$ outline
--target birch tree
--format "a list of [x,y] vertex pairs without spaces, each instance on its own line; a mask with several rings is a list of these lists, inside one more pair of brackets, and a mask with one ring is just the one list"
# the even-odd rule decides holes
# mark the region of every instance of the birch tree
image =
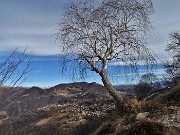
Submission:
[[101,78],[104,85],[110,94],[115,100],[118,107],[122,108],[124,101],[123,96],[115,89],[110,81],[108,71],[108,62],[118,62],[130,66],[133,71],[137,70],[138,62],[146,64],[151,64],[155,62],[154,56],[151,50],[146,47],[146,36],[151,32],[149,31],[153,28],[150,21],[150,16],[153,12],[152,0],[87,0],[80,0],[71,2],[65,7],[62,20],[60,21],[57,34],[57,39],[61,41],[60,47],[62,48],[61,53],[64,61],[61,63],[63,66],[62,70],[69,72],[68,68],[69,64],[75,62],[71,68],[75,67],[74,74],[78,74],[78,72],[83,79],[88,72],[86,70],[92,70],[96,72]]

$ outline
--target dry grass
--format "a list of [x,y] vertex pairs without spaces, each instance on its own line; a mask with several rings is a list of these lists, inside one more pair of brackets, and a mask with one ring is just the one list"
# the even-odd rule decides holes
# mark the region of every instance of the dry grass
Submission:
[[39,121],[34,125],[38,126],[41,126],[46,124],[50,121],[51,117],[49,118],[43,119]]
[[54,123],[58,121],[60,121],[65,118],[69,116],[70,114],[70,112],[67,112],[63,113],[59,113],[53,116],[49,122],[49,123],[53,123],[54,121]]
[[127,134],[125,135],[134,135],[132,134],[137,135],[165,135],[165,133],[167,129],[163,124],[156,122],[152,121],[140,120],[142,121],[137,121],[128,128],[119,132],[119,134],[123,135]]

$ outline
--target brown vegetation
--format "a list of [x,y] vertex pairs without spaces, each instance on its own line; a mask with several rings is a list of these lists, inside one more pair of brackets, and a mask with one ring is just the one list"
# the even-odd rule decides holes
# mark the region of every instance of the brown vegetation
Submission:
[[[77,93],[70,97],[68,95],[65,100],[55,104],[48,104],[45,106],[36,108],[34,111],[30,111],[22,114],[17,117],[3,118],[0,125],[0,132],[6,135],[48,135],[103,135],[131,135],[135,134],[140,135],[178,135],[179,131],[180,99],[180,86],[176,86],[172,88],[165,90],[157,96],[151,99],[140,101],[133,97],[128,96],[124,96],[126,108],[130,108],[123,113],[115,109],[115,102],[108,97],[96,93]],[[48,93],[49,92],[45,92],[40,94],[41,96]],[[55,91],[50,90],[50,93],[53,95]],[[5,114],[4,112],[1,114]]]
[[[102,124],[94,133],[93,135],[108,135],[112,134],[119,135],[178,135],[180,131],[180,123],[179,125],[180,119],[179,117],[180,113],[180,85],[172,88],[160,94],[156,97],[148,101],[143,101],[139,102],[135,99],[130,99],[127,103],[130,108],[137,107],[141,108],[135,111],[130,111],[125,114],[127,115],[120,115],[115,118],[115,119]],[[148,115],[142,119],[136,119],[136,118],[138,112],[146,112],[150,115]]]

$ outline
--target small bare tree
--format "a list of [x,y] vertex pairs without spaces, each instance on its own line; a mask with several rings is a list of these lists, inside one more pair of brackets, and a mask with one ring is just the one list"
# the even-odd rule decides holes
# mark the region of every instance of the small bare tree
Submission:
[[139,83],[141,85],[148,85],[149,86],[151,90],[160,88],[160,83],[158,82],[160,82],[157,76],[153,73],[149,73],[142,75],[140,80]]
[[32,61],[32,57],[31,57],[30,53],[27,53],[27,49],[24,49],[24,51],[20,53],[19,54],[16,48],[9,56],[3,59],[2,60],[0,63],[0,86],[6,86],[10,87],[22,85],[21,84],[26,81],[27,77],[26,75],[30,70],[30,65]]
[[146,97],[153,92],[154,92],[161,88],[161,86],[159,78],[153,73],[148,73],[143,75],[142,75],[140,80],[139,81],[138,85],[136,86],[135,87],[135,91],[138,98],[141,99]]
[[177,32],[170,33],[170,41],[171,41],[167,46],[166,51],[173,53],[173,57],[171,61],[170,61],[165,64],[166,72],[170,75],[170,79],[172,80],[170,80],[172,84],[170,85],[174,85],[178,83],[179,83],[180,79],[180,34],[177,30]]
[[[145,46],[145,36],[149,33],[152,26],[150,22],[149,17],[153,12],[152,0],[87,0],[81,0],[77,2],[72,2],[67,5],[64,12],[62,21],[60,22],[59,27],[57,34],[57,38],[62,42],[62,56],[64,60],[62,63],[63,68],[63,72],[65,71],[70,72],[71,68],[74,74],[80,73],[80,75],[83,79],[89,69],[94,71],[99,74],[102,79],[103,84],[115,100],[118,106],[122,107],[124,102],[121,94],[116,91],[113,87],[109,79],[108,69],[108,65],[109,61],[118,61],[120,65],[122,63],[128,67],[130,66],[133,71],[137,71],[137,66],[138,62],[148,64],[152,64],[155,60],[151,50]],[[69,66],[74,62],[75,62],[73,66],[69,69],[65,67]],[[72,69],[75,67],[75,70]]]

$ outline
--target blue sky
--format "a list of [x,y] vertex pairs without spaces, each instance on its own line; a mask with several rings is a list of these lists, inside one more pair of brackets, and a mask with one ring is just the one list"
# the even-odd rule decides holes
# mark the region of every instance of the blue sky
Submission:
[[[61,19],[61,15],[64,7],[68,0],[0,0],[0,51],[1,55],[9,52],[18,47],[23,50],[27,46],[29,50],[33,52],[34,56],[34,63],[32,66],[32,71],[29,77],[28,83],[27,81],[25,85],[52,86],[56,84],[70,81],[67,77],[61,78],[59,71],[59,60],[57,56],[60,52],[59,44],[51,37],[57,27],[58,23]],[[152,34],[148,39],[148,46],[157,53],[159,54],[162,59],[169,58],[167,54],[164,50],[168,42],[168,34],[176,30],[180,30],[180,10],[179,6],[180,4],[180,0],[153,0],[155,10],[155,14],[153,15],[151,20],[153,24],[156,28]],[[89,81],[93,81],[100,82],[100,80],[95,74],[95,77],[88,80]]]

